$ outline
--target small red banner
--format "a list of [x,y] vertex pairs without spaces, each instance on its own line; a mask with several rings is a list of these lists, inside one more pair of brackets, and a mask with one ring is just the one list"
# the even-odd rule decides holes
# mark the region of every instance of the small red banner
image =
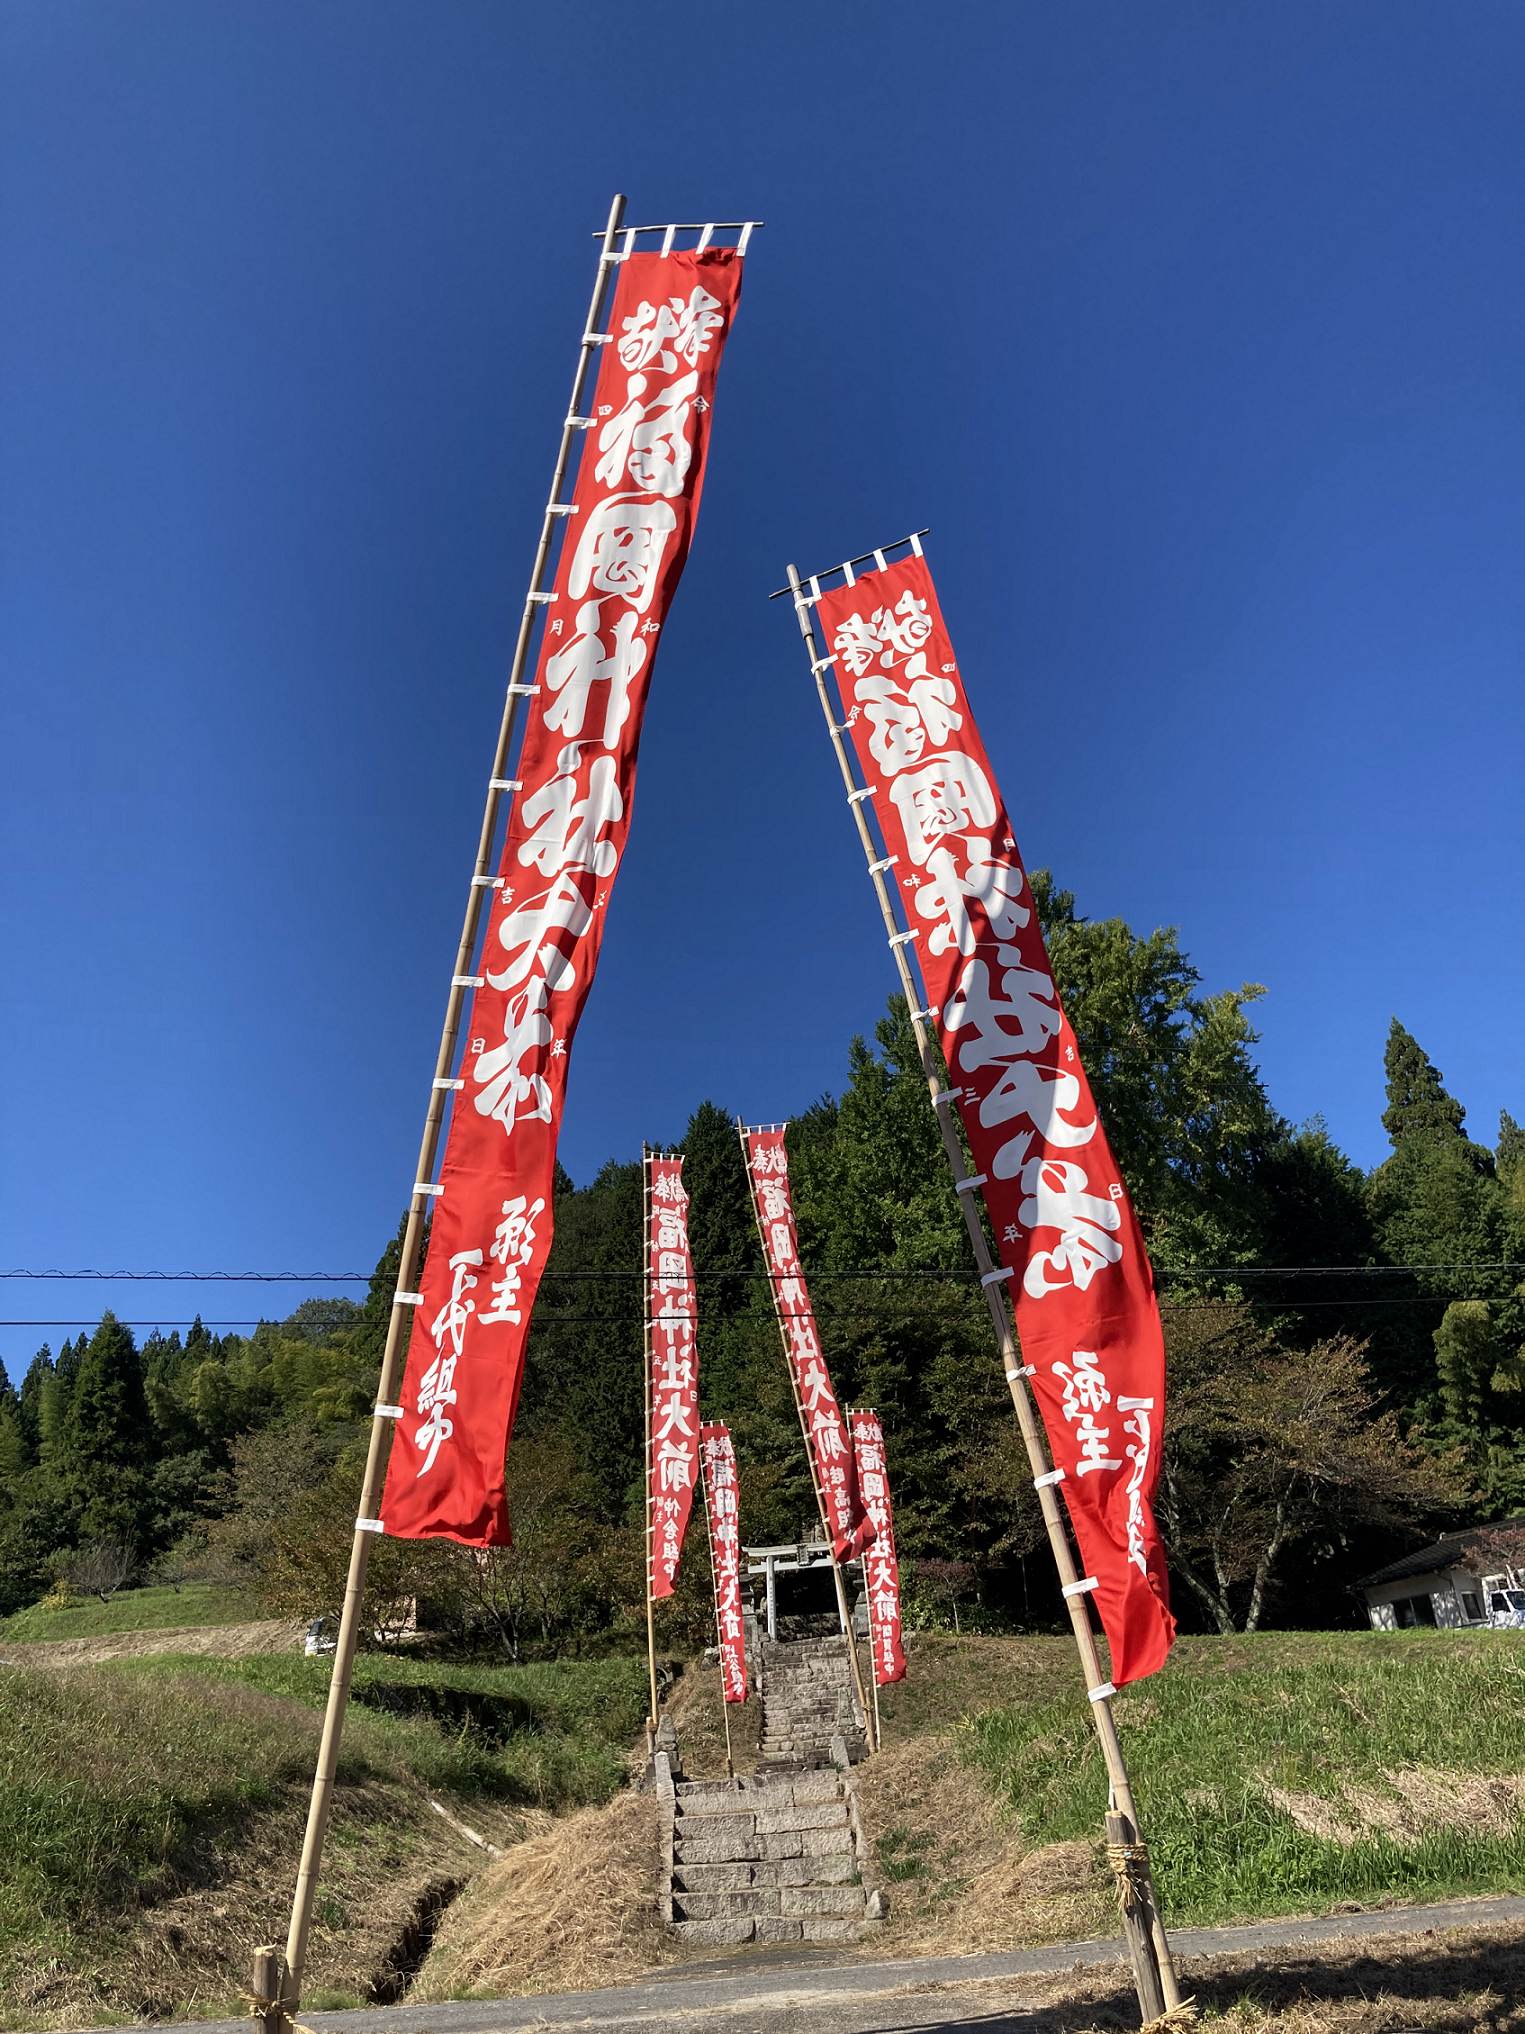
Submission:
[[649,1498],[652,1516],[652,1596],[659,1599],[672,1594],[697,1480],[699,1449],[698,1396],[694,1285],[686,1225],[688,1197],[682,1183],[682,1159],[652,1157],[650,1164],[650,1222],[648,1234],[648,1304],[651,1322],[651,1444]]
[[915,554],[819,596],[820,619],[835,666],[850,734],[906,907],[935,1025],[1014,1299],[1017,1326],[1080,1549],[1111,1647],[1113,1681],[1119,1686],[1159,1669],[1173,1640],[1165,1557],[1152,1512],[1165,1391],[1163,1338],[1149,1259],[1056,990],[1011,824],[971,711],[925,561]]
[[899,1576],[882,1426],[875,1412],[858,1410],[851,1414],[854,1454],[861,1504],[875,1534],[864,1550],[868,1617],[876,1683],[882,1686],[904,1679],[906,1665],[902,1639]]
[[839,1562],[856,1556],[870,1527],[859,1512],[851,1446],[820,1346],[809,1295],[799,1263],[783,1127],[747,1131],[748,1172],[787,1359],[791,1366],[807,1431],[834,1552]]
[[552,1184],[570,1049],[596,967],[608,905],[630,825],[640,727],[659,634],[686,558],[700,499],[718,364],[740,291],[742,259],[731,249],[623,257],[575,489],[549,602],[510,816],[476,990],[463,1022],[466,1045],[434,1206],[430,1246],[400,1395],[404,1411],[390,1455],[382,1509],[386,1531],[398,1537],[446,1536],[472,1546],[510,1543],[503,1464],[520,1388],[530,1313],[552,1240]]
[[725,1702],[744,1703],[748,1692],[740,1570],[738,1481],[734,1447],[728,1429],[721,1423],[702,1426],[703,1463],[715,1573],[717,1627]]

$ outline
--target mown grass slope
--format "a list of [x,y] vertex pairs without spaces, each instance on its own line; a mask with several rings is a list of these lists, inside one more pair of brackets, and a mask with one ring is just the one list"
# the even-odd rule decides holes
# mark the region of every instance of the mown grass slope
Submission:
[[[105,1667],[0,1671],[0,2027],[26,2027],[232,2008],[253,1942],[282,1933],[331,1663],[288,1655],[237,1660],[157,1655]],[[642,1714],[642,1674],[623,1661],[518,1669],[433,1668],[415,1661],[363,1659],[340,1762],[340,1797],[320,1890],[311,2004],[355,2004],[378,1983],[420,1900],[444,1898],[487,1860],[428,1809],[432,1795],[504,1843],[545,1822],[544,1811],[606,1801],[626,1779],[625,1751]],[[451,1709],[452,1696],[490,1703],[497,1727]]]
[[[1199,1921],[1502,1890],[1525,1886],[1525,1637],[1517,1633],[1282,1634],[1180,1641],[1164,1671],[1124,1692],[1115,1705],[1120,1732],[1167,1913],[1178,1921]],[[967,1716],[954,1741],[1012,1813],[1028,1847],[1094,1840],[1106,1805],[1106,1777],[1077,1675],[1065,1692],[1034,1701],[1004,1700]]]
[[247,1597],[214,1584],[187,1584],[180,1587],[156,1586],[120,1592],[103,1602],[96,1596],[77,1597],[62,1605],[44,1601],[0,1620],[0,1644],[89,1638],[129,1632],[213,1626],[235,1623],[255,1616]]

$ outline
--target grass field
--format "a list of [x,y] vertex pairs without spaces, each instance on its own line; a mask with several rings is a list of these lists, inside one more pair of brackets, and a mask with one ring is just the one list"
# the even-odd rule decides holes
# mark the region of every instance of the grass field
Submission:
[[[331,1663],[294,1655],[228,1660],[161,1653],[93,1668],[0,1672],[0,2027],[33,2027],[237,2009],[250,1944],[282,1929]],[[620,1661],[511,1668],[451,1668],[376,1656],[361,1659],[340,1761],[340,1802],[325,1859],[311,2005],[354,2005],[403,1932],[422,1889],[467,1877],[486,1860],[429,1812],[428,1797],[442,1797],[501,1844],[544,1822],[542,1811],[606,1802],[626,1779],[625,1753],[644,1713],[642,1664]],[[447,1718],[451,1695],[499,1705],[481,1717]]]
[[[1164,1671],[1124,1692],[1115,1705],[1123,1745],[1168,1916],[1177,1921],[1209,1922],[1237,1917],[1525,1887],[1525,1634],[1415,1633],[1279,1634],[1180,1641]],[[958,1748],[1009,1806],[1030,1846],[1094,1838],[1106,1804],[1105,1775],[1078,1682],[1062,1695],[970,1714],[956,1733]]]
[[0,1644],[97,1637],[116,1633],[223,1625],[251,1619],[259,1615],[244,1597],[213,1584],[187,1584],[180,1587],[150,1587],[119,1592],[104,1603],[97,1597],[79,1597],[62,1608],[40,1603],[0,1621]]
[[[639,1732],[646,1709],[645,1662],[625,1659],[496,1667],[450,1666],[375,1654],[359,1656],[352,1685],[354,1706],[374,1722],[386,1721],[395,1743],[430,1783],[462,1794],[558,1810],[607,1801],[626,1778],[625,1751]],[[111,1671],[152,1679],[168,1676],[212,1683],[233,1683],[319,1711],[326,1702],[332,1661],[295,1655],[269,1655],[235,1660],[162,1654],[115,1663]]]

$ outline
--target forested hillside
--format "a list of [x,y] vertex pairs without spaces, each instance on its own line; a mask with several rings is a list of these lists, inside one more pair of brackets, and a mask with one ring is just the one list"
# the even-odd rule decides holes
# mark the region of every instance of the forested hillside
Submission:
[[[1368,1177],[1344,1158],[1318,1121],[1294,1127],[1271,1105],[1254,1062],[1253,985],[1208,996],[1171,928],[1141,938],[1119,920],[1090,922],[1043,872],[1033,879],[1056,976],[1156,1263],[1172,1359],[1173,1412],[1160,1499],[1183,1618],[1210,1628],[1351,1621],[1344,1583],[1367,1560],[1459,1516],[1500,1516],[1525,1507],[1525,1134],[1506,1114],[1493,1149],[1466,1136],[1464,1109],[1396,1019],[1386,1052],[1390,1157]],[[365,1304],[314,1298],[250,1336],[154,1335],[141,1348],[109,1314],[93,1335],[38,1354],[19,1387],[0,1392],[0,1612],[127,1565],[230,1580],[271,1608],[304,1615],[336,1603],[398,1259],[396,1238],[382,1255]],[[1056,1613],[1030,1488],[903,1005],[895,998],[873,1041],[852,1041],[843,1093],[821,1098],[788,1133],[803,1252],[840,1398],[883,1413],[913,1620],[1043,1624]],[[621,1646],[636,1635],[641,1585],[640,1159],[633,1154],[580,1188],[558,1174],[555,1242],[536,1310],[509,1478],[517,1546],[480,1564],[445,1544],[377,1546],[377,1616],[419,1592],[446,1639],[521,1654]],[[710,1100],[696,1107],[683,1142],[699,1290],[703,1411],[732,1424],[741,1464],[744,1538],[791,1540],[811,1523],[810,1485],[761,1270],[734,1121]],[[701,1555],[666,1615],[672,1643],[705,1637],[707,1575]]]

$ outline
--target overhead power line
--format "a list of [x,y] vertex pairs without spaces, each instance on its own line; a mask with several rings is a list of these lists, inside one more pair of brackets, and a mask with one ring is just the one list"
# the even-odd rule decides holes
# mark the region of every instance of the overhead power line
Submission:
[[[1329,1265],[1254,1265],[1154,1267],[1158,1281],[1188,1281],[1204,1278],[1238,1280],[1252,1278],[1361,1278],[1470,1273],[1525,1273],[1525,1262],[1490,1262],[1351,1266]],[[182,1271],[72,1270],[15,1268],[0,1270],[0,1279],[147,1282],[242,1282],[318,1284],[369,1283],[375,1273]],[[908,1270],[839,1270],[807,1267],[806,1278],[863,1279],[886,1281],[954,1281],[975,1279],[973,1267],[930,1267]],[[641,1270],[544,1272],[542,1282],[615,1282],[643,1280],[648,1274]],[[695,1280],[740,1280],[766,1282],[767,1271],[705,1268],[693,1271]]]

